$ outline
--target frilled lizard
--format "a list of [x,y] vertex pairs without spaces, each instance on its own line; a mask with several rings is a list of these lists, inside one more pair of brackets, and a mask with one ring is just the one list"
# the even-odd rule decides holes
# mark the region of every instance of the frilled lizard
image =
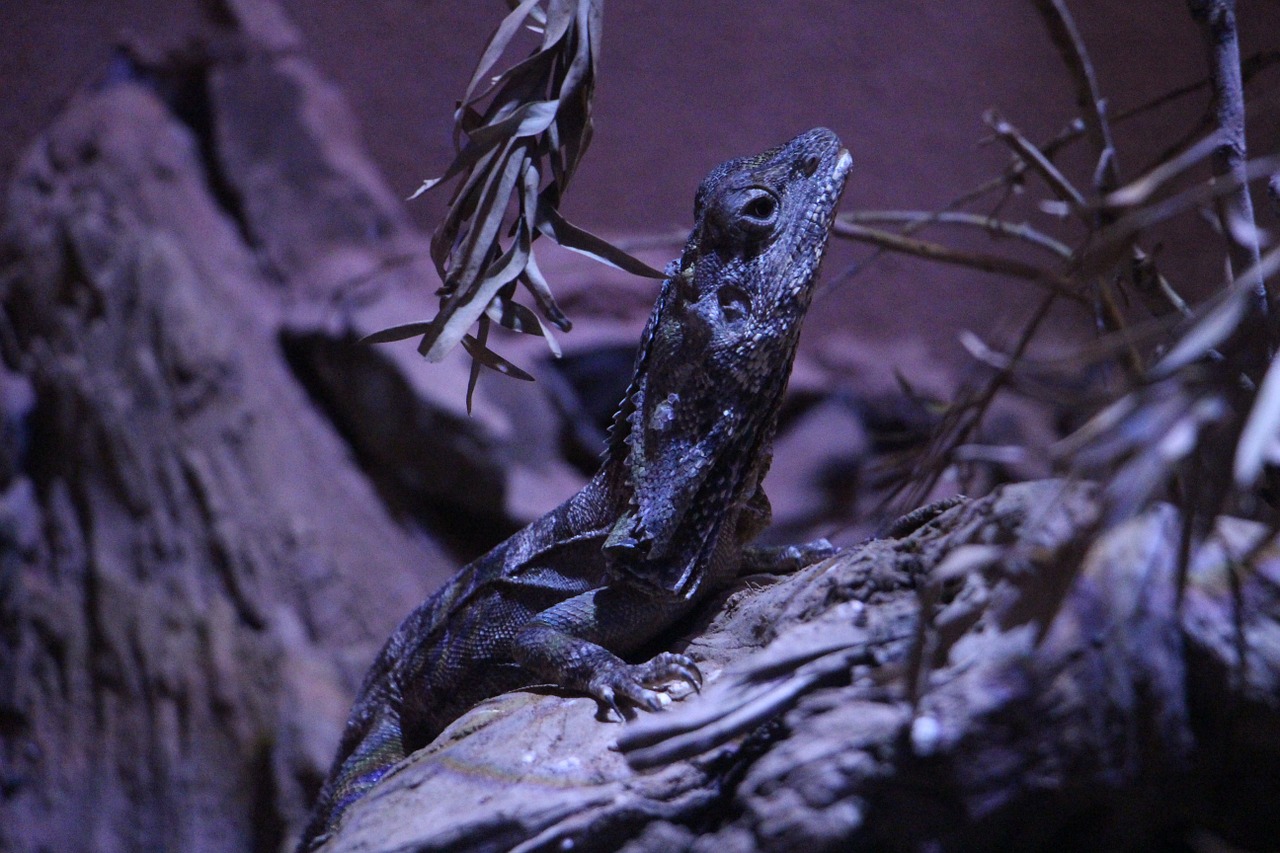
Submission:
[[[547,682],[592,696],[621,716],[620,704],[656,711],[667,699],[662,687],[680,681],[697,688],[702,678],[692,658],[668,651],[640,664],[622,658],[649,644],[712,592],[729,584],[745,564],[758,571],[768,552],[747,547],[771,517],[761,482],[769,466],[779,407],[851,159],[831,130],[815,129],[759,156],[726,161],[703,181],[695,198],[695,226],[679,260],[672,264],[642,338],[631,383],[614,419],[602,467],[580,493],[464,568],[401,623],[367,673],[299,850],[313,850],[330,834],[345,811],[399,761],[432,741],[448,724],[477,702],[505,691]],[[791,552],[792,563],[822,553],[820,546]]]

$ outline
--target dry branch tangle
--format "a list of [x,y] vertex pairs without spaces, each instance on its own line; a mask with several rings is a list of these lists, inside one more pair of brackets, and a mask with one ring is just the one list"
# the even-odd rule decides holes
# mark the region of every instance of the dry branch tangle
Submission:
[[[517,692],[480,705],[359,803],[327,850],[438,850],[528,843],[528,849],[712,850],[913,849],[938,841],[944,849],[1116,849],[1142,847],[1205,827],[1243,845],[1260,845],[1277,827],[1268,799],[1278,794],[1271,769],[1280,754],[1280,551],[1272,543],[1249,568],[1234,567],[1241,608],[1233,608],[1224,551],[1240,555],[1260,533],[1252,524],[1227,519],[1194,557],[1179,627],[1176,603],[1177,518],[1164,506],[1106,534],[1090,548],[1080,540],[1098,515],[1094,488],[1047,481],[1013,486],[954,510],[902,541],[874,541],[776,584],[737,591],[687,647],[712,678],[707,694],[632,724],[658,733],[732,710],[746,693],[716,687],[753,674],[761,684],[794,679],[806,648],[849,644],[853,666],[805,689],[782,718],[691,759],[636,773],[611,746],[621,730],[598,721],[591,701]],[[931,651],[914,711],[906,691],[921,595],[943,572],[925,648]],[[1247,666],[1237,666],[1232,625],[1237,617],[1248,649]]]

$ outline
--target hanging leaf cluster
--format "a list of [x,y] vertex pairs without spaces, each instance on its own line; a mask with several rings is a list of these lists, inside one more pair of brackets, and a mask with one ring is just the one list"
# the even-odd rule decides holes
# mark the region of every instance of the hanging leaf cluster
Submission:
[[[441,177],[425,181],[412,197],[459,177],[445,218],[432,234],[431,255],[442,280],[439,311],[432,320],[396,326],[368,336],[368,342],[386,342],[421,336],[418,350],[430,361],[439,361],[460,342],[472,359],[468,409],[481,365],[529,381],[533,377],[487,347],[492,322],[517,332],[543,336],[554,353],[560,352],[548,325],[567,332],[572,324],[557,304],[532,252],[535,241],[543,234],[562,246],[638,275],[660,278],[662,274],[598,237],[567,222],[559,212],[559,203],[592,137],[591,107],[601,39],[603,0],[507,0],[513,8],[489,40],[455,114],[455,159]],[[540,44],[526,58],[498,71],[499,63],[523,28],[540,35]],[[517,286],[522,286],[537,311],[516,300]]]

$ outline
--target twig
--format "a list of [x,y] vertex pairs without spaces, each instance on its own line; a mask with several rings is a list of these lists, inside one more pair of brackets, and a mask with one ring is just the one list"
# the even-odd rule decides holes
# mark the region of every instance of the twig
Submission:
[[978,228],[989,234],[996,234],[1022,240],[1049,251],[1063,259],[1070,259],[1073,253],[1069,247],[1026,223],[1014,223],[988,216],[958,211],[943,211],[933,212],[925,211],[870,210],[846,212],[840,216],[845,221],[858,224],[881,223],[904,223],[915,226],[912,231],[931,224],[954,225]]
[[[1191,83],[1185,84],[1137,105],[1116,112],[1109,121],[1113,125],[1118,125],[1156,110],[1166,105],[1210,87],[1210,78],[1205,77]],[[1177,141],[1169,146],[1152,161],[1152,165],[1141,171],[1147,172],[1175,156],[1205,134],[1213,125],[1212,115],[1205,115]],[[1084,137],[1086,133],[1085,123],[1077,117],[1060,131],[1054,139],[1039,147],[1051,160],[1060,150]],[[1251,55],[1242,62],[1241,70],[1243,83],[1247,86],[1256,75],[1280,62],[1280,51],[1261,51]],[[990,184],[998,185],[1009,178],[1006,174],[980,187],[983,192],[990,191]],[[1019,176],[1026,169],[1021,160],[1016,159],[1013,168]]]
[[[1130,249],[1133,239],[1143,230],[1177,215],[1229,195],[1235,194],[1250,181],[1269,174],[1280,167],[1280,156],[1257,159],[1241,165],[1238,175],[1230,175],[1216,183],[1198,184],[1169,197],[1140,206],[1097,233],[1089,250],[1079,258],[1081,275],[1094,275],[1114,265]],[[1257,269],[1255,265],[1244,270]]]
[[1011,276],[1044,284],[1060,295],[1081,302],[1082,297],[1070,290],[1072,280],[1033,265],[1010,258],[954,249],[940,244],[907,237],[895,233],[856,224],[838,216],[831,231],[834,235],[873,244],[883,248],[932,260]]
[[1095,187],[1101,195],[1117,186],[1118,176],[1114,142],[1106,115],[1105,106],[1089,56],[1074,21],[1062,0],[1033,0],[1043,19],[1053,41],[1076,84],[1076,103],[1081,112],[1085,127],[1098,155],[1099,168],[1095,180]]
[[1169,159],[1145,173],[1141,177],[1124,187],[1117,189],[1102,199],[1102,204],[1109,208],[1133,207],[1146,201],[1162,186],[1211,155],[1220,144],[1217,133],[1206,137],[1180,154]]
[[1032,143],[1014,126],[1005,120],[995,110],[989,110],[983,117],[999,139],[1007,144],[1029,167],[1043,178],[1053,192],[1077,212],[1083,213],[1085,202],[1084,197],[1039,148]]
[[982,420],[997,394],[1014,376],[1014,369],[1025,353],[1041,324],[1046,318],[1060,292],[1055,290],[1046,294],[1023,329],[1017,342],[1008,354],[1009,364],[1008,368],[995,370],[981,389],[968,389],[962,401],[953,405],[935,432],[927,448],[915,465],[912,472],[885,496],[883,505],[894,511],[889,515],[894,518],[919,505],[934,488],[949,464],[955,448],[968,442],[974,430]]
[[[1219,141],[1212,160],[1215,178],[1229,178],[1235,185],[1234,190],[1218,199],[1218,211],[1224,233],[1228,236],[1229,256],[1234,276],[1238,277],[1258,265],[1260,256],[1252,204],[1245,175],[1246,166],[1245,113],[1234,0],[1187,0],[1192,18],[1200,24],[1208,55]],[[1268,351],[1273,351],[1280,342],[1280,330],[1269,302],[1269,296],[1264,279],[1258,278],[1248,283],[1254,292],[1253,309],[1268,331]]]

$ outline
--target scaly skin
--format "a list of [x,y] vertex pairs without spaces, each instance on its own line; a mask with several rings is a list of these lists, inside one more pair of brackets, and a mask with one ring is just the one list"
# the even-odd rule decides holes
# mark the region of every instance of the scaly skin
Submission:
[[748,545],[768,522],[770,512],[760,484],[768,468],[777,415],[850,161],[834,133],[819,128],[756,157],[731,160],[714,170],[697,190],[694,228],[679,261],[672,265],[642,339],[631,384],[615,419],[602,468],[576,496],[467,566],[401,623],[365,677],[333,764],[298,850],[314,850],[329,836],[347,809],[404,757],[427,744],[471,705],[504,691],[546,682],[593,696],[621,716],[621,703],[655,711],[665,699],[655,688],[678,680],[699,687],[702,678],[691,658],[667,652],[639,665],[621,659],[645,645],[736,575]]

